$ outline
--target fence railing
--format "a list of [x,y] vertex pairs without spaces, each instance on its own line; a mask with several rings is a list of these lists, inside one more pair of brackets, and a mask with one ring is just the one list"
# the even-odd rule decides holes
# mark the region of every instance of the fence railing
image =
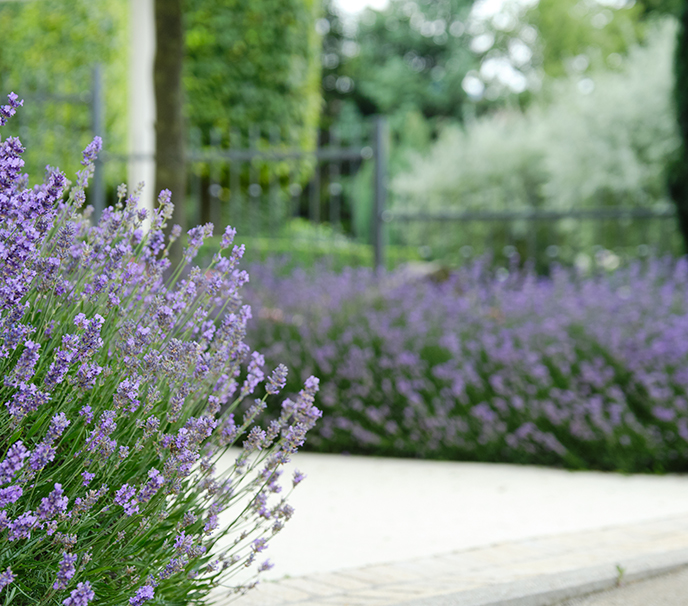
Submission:
[[[448,208],[431,211],[389,210],[382,211],[381,219],[396,241],[408,243],[415,241],[424,250],[424,257],[448,256],[447,248],[455,256],[470,257],[477,251],[501,254],[508,257],[518,250],[523,257],[535,260],[545,255],[548,261],[565,256],[570,260],[578,253],[601,249],[629,251],[633,249],[680,253],[682,242],[676,223],[676,210],[672,207],[648,208],[605,207],[561,210],[535,209],[522,209],[511,211],[464,211]],[[480,238],[482,246],[475,246],[476,236]],[[568,222],[568,229],[561,229],[563,222]],[[431,240],[436,247],[432,251]]]
[[[240,148],[243,141],[237,130],[230,133],[229,142],[233,146],[223,150],[216,144],[205,150],[190,151],[188,158],[198,184],[196,190],[201,219],[217,217],[241,225],[245,232],[253,234],[268,233],[273,235],[281,219],[300,216],[315,224],[328,224],[333,236],[353,233],[354,213],[364,211],[355,204],[352,192],[346,187],[366,163],[372,164],[375,182],[383,183],[386,164],[386,149],[383,143],[385,124],[384,118],[377,117],[368,132],[357,130],[345,137],[335,128],[318,132],[316,148],[309,150],[294,146],[293,141],[282,139],[274,128],[269,131],[269,146],[259,150],[261,131],[257,126],[249,130],[248,148]],[[376,264],[381,259],[383,242],[379,236],[382,212],[385,206],[386,187],[376,187],[373,192],[373,204],[366,221],[372,223],[372,241]],[[261,222],[261,214],[268,219]]]

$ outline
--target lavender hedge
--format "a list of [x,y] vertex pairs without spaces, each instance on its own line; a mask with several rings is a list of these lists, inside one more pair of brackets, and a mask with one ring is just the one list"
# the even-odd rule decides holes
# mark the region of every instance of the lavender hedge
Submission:
[[[244,343],[245,325],[251,314],[238,293],[249,276],[237,266],[244,247],[231,246],[235,231],[227,227],[220,252],[205,270],[190,266],[204,238],[212,233],[212,224],[189,230],[179,266],[173,272],[167,251],[181,230],[174,226],[168,239],[164,230],[173,210],[169,192],[163,191],[152,217],[137,206],[138,193],[119,189],[119,202],[93,226],[81,209],[100,143],[98,138],[84,151],[83,168],[72,187],[60,171],[48,168],[45,183],[29,188],[22,172],[22,146],[17,138],[0,140],[0,410],[0,601],[15,605],[113,606],[145,604],[207,604],[209,593],[222,587],[241,592],[255,585],[255,575],[271,567],[263,553],[270,539],[293,515],[279,481],[282,466],[303,442],[307,431],[321,414],[312,402],[319,382],[311,376],[295,400],[283,400],[279,417],[264,429],[255,422],[269,398],[274,398],[285,384],[286,368],[280,364],[264,384],[264,398],[255,399],[255,388],[264,381],[263,358]],[[12,93],[8,105],[0,106],[0,127],[22,105]],[[234,443],[241,446],[238,457],[220,459]],[[303,478],[296,472],[293,487]]]
[[251,268],[255,278],[246,295],[260,321],[249,326],[248,341],[263,352],[269,362],[285,359],[301,378],[313,373],[321,377],[324,418],[308,443],[319,450],[449,459],[510,462],[629,471],[687,470],[688,458],[688,260],[654,259],[586,277],[554,266],[548,279],[519,269],[490,271],[486,262],[454,271],[444,282],[411,278],[400,271],[377,277],[369,270],[298,272],[284,277],[274,264]]

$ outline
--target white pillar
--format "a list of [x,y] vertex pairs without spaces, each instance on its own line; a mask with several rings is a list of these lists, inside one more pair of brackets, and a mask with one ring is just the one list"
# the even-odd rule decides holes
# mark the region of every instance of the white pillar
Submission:
[[130,33],[131,37],[130,52],[129,103],[129,130],[128,145],[131,158],[128,165],[128,182],[130,191],[143,181],[145,185],[140,204],[152,212],[157,195],[154,191],[155,183],[155,98],[153,78],[153,71],[155,52],[154,0],[130,0]]

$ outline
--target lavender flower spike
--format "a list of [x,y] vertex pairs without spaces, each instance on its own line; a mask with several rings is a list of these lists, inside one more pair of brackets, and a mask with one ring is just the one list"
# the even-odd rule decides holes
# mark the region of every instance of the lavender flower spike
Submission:
[[0,106],[0,126],[4,126],[7,122],[8,118],[12,117],[16,112],[16,108],[17,108],[23,105],[23,100],[19,100],[17,95],[13,92],[8,94],[9,105]]
[[63,606],[87,606],[88,602],[94,599],[95,595],[91,587],[90,583],[87,581],[83,583],[78,583],[77,588],[71,592],[70,596],[63,601]]
[[284,364],[279,364],[275,369],[269,378],[266,384],[266,389],[267,393],[273,395],[277,394],[285,387],[288,370]]
[[86,147],[82,153],[83,155],[83,159],[80,163],[84,166],[87,166],[93,163],[96,159],[98,154],[102,148],[102,140],[100,136],[95,136],[92,142]]
[[294,487],[296,486],[305,479],[306,475],[299,471],[300,470],[295,470],[293,476],[293,480],[292,482]]
[[62,589],[66,589],[67,585],[74,575],[76,571],[74,564],[77,562],[77,555],[64,552],[62,562],[61,560],[59,570],[57,574],[57,578],[52,587],[57,590]]
[[15,580],[15,576],[10,567],[8,567],[5,572],[0,574],[0,590]]
[[154,595],[154,588],[149,585],[144,585],[138,589],[135,595],[129,599],[129,603],[133,606],[140,606],[144,602],[153,599]]
[[22,496],[23,492],[22,488],[19,486],[11,486],[7,488],[0,489],[0,508],[4,507],[15,502]]
[[30,455],[30,450],[26,449],[21,441],[17,441],[9,448],[6,457],[0,464],[0,485],[4,484],[10,481],[21,468],[23,464],[24,459]]

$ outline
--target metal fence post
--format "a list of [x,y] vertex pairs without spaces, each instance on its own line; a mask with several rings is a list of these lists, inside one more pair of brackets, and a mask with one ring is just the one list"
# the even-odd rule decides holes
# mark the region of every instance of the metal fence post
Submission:
[[388,137],[387,122],[384,116],[376,116],[374,124],[374,200],[372,216],[372,231],[374,251],[374,269],[379,270],[384,267],[384,249],[383,214],[385,209],[387,192],[387,141]]
[[[91,123],[93,135],[103,137],[104,133],[104,115],[102,65],[97,63],[93,69],[92,75],[91,106]],[[99,155],[95,162],[95,170],[92,182],[94,217],[94,221],[98,221],[105,207],[105,185],[103,173],[103,163]]]

